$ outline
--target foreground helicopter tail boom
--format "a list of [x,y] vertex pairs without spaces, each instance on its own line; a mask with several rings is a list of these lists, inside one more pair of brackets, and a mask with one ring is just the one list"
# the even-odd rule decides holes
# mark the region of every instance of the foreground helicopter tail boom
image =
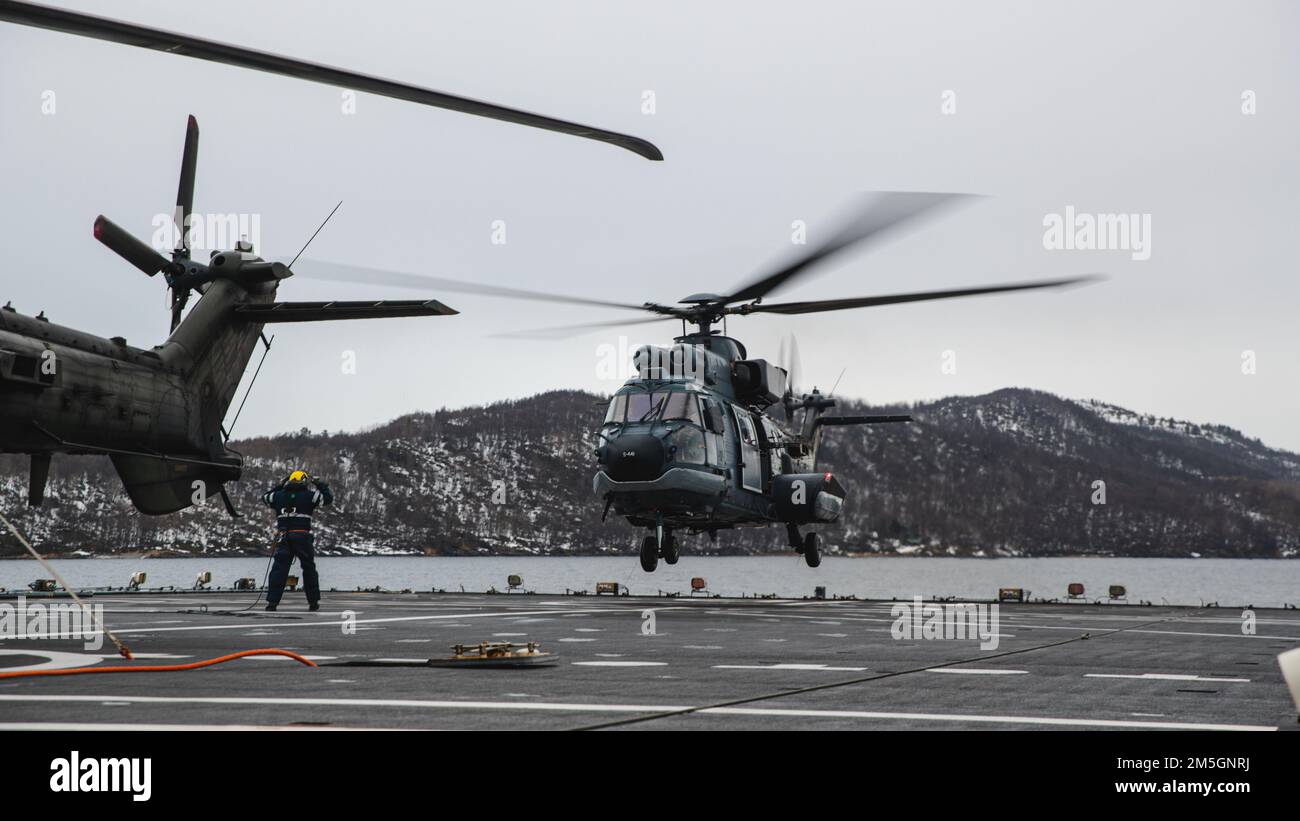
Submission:
[[[265,324],[274,323],[453,315],[458,312],[435,299],[301,302],[275,301],[279,285],[295,273],[288,265],[259,258],[250,243],[240,240],[233,250],[214,252],[206,263],[192,261],[187,230],[170,259],[101,215],[94,224],[94,237],[145,274],[163,273],[170,292],[171,333],[165,342],[148,350],[130,347],[122,337],[107,339],[50,323],[43,317],[23,317],[11,308],[0,312],[0,445],[0,451],[32,454],[28,503],[38,507],[43,501],[52,453],[108,455],[135,507],[145,514],[167,514],[204,502],[211,494],[220,495],[229,513],[237,515],[223,485],[241,477],[243,458],[227,447],[224,421],[259,339],[270,348],[262,332]],[[188,119],[177,205],[183,225],[192,208],[198,140],[198,122]],[[187,314],[185,310],[191,291],[202,295]]]

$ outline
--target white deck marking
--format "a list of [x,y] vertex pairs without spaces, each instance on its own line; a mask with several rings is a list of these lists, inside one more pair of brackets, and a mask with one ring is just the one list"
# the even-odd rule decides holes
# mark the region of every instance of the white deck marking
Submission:
[[[444,701],[424,700],[261,697],[180,697],[24,694],[0,694],[0,702],[27,702],[82,703],[115,700],[146,704],[195,704],[312,706],[421,708],[455,710],[509,710],[590,713],[656,713],[696,709],[701,714],[724,716],[751,716],[864,719],[1094,727],[1124,727],[1158,729],[1260,731],[1277,731],[1275,726],[1260,725],[1143,721],[1113,719],[1034,716],[922,713],[804,709],[725,707],[701,709],[692,706],[545,702]],[[100,727],[119,726],[98,724],[82,725],[45,724],[31,722],[20,725],[41,728],[76,726]],[[121,724],[120,729],[147,729],[166,725]],[[175,725],[184,727],[227,726],[223,725]],[[0,729],[15,727],[11,724],[0,724]]]
[[929,672],[938,673],[985,675],[1021,675],[1029,673],[1025,670],[992,668],[976,668],[954,667],[948,667],[944,668],[937,668],[929,670]]
[[1215,677],[1205,677],[1197,675],[1151,673],[1135,674],[1119,674],[1087,673],[1084,677],[1095,678],[1110,678],[1179,681],[1238,683],[1248,683],[1251,679],[1243,678]]
[[578,643],[594,642],[597,639],[582,637],[565,637],[558,640],[559,642]]
[[985,723],[1093,727],[1129,727],[1155,729],[1259,731],[1277,731],[1274,726],[1173,722],[1137,721],[1106,719],[1085,719],[1025,716],[913,713],[898,713],[854,711],[781,709],[741,708],[717,708],[701,711],[708,714],[826,718],[847,718]]
[[823,664],[799,663],[779,663],[768,665],[714,665],[713,669],[764,670],[826,671],[858,672],[867,670],[867,667],[830,666]]
[[667,666],[667,662],[647,661],[629,661],[597,661],[573,662],[572,664],[576,666],[619,667],[636,667]]
[[20,665],[0,667],[0,671],[8,672],[21,670],[28,671],[66,669],[87,666],[93,666],[112,656],[98,654],[23,648],[25,649],[0,649],[0,657],[15,656],[44,657],[48,661],[27,665]]
[[[463,613],[355,619],[350,624],[358,625],[382,623],[480,618],[505,618],[517,621],[528,621],[514,617],[552,613],[554,611],[507,611],[509,612]],[[193,624],[177,627],[117,629],[113,631],[116,635],[135,634],[143,635],[164,632],[249,629],[249,623],[216,625],[206,624]],[[327,627],[338,629],[342,622],[337,619],[322,621],[277,621],[274,626],[278,628],[313,627]],[[581,611],[590,614],[613,613],[631,615],[639,612],[630,608],[607,608]],[[53,633],[44,637],[48,639],[67,638],[83,638],[84,633]],[[88,631],[90,635],[99,635],[101,630]]]
[[322,726],[248,725],[186,724],[97,723],[93,722],[82,723],[62,722],[54,723],[15,722],[11,723],[0,723],[0,731],[14,730],[21,731],[78,731],[82,730],[101,731],[256,731],[362,731],[373,730],[398,732],[409,728],[389,728]]

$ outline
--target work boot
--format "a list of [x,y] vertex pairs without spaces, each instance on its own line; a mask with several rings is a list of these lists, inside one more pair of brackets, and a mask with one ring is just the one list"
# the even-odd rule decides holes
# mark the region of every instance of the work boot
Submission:
[[321,608],[319,602],[311,602],[309,605],[309,610],[313,612],[317,611]]
[[276,603],[268,603],[264,609],[269,612],[273,612],[277,610],[278,604]]

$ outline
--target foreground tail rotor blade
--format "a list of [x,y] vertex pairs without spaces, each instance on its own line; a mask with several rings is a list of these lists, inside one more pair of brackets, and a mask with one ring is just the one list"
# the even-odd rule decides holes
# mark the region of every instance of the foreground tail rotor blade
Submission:
[[358,266],[311,260],[301,260],[295,268],[295,275],[305,279],[362,284],[386,285],[427,291],[434,289],[506,298],[636,310],[645,310],[645,305],[609,301],[478,283]]
[[116,20],[16,0],[0,0],[0,20],[206,60],[380,95],[483,117],[608,143],[625,149],[651,160],[663,160],[663,155],[657,147],[643,139],[516,109],[363,74],[228,44],[165,31]]
[[130,234],[102,215],[94,222],[94,237],[149,276],[153,276],[169,264],[168,260],[148,245]]
[[178,227],[181,240],[180,247],[174,251],[174,258],[190,259],[190,249],[189,224],[193,208],[199,130],[196,118],[191,114],[188,119],[177,198],[177,216],[180,220]]
[[1100,275],[1088,275],[1078,277],[972,288],[841,299],[739,306],[734,312],[740,314],[757,313],[802,314],[944,299],[1017,291],[1060,287],[1097,281],[1104,278]]
[[782,285],[802,275],[811,266],[851,246],[860,244],[888,233],[927,212],[933,211],[941,206],[968,199],[970,195],[914,192],[887,192],[856,204],[847,223],[827,240],[812,247],[792,262],[769,274],[757,279],[720,301],[723,305],[761,298]]

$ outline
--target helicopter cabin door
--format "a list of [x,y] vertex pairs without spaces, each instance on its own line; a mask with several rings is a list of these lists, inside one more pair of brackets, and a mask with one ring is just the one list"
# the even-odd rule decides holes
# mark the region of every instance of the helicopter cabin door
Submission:
[[750,413],[733,405],[731,409],[737,426],[739,452],[741,468],[741,485],[743,489],[758,493],[763,493],[763,476],[761,452],[756,428]]

